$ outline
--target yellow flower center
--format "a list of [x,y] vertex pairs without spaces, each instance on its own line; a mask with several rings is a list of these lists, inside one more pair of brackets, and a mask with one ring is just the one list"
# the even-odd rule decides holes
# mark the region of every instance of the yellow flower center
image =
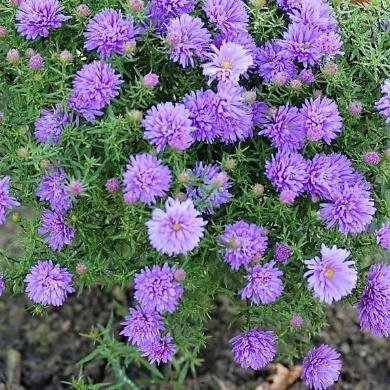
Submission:
[[223,69],[227,69],[225,70],[232,69],[233,65],[231,61],[227,60],[226,60],[222,62],[221,67]]
[[327,278],[332,278],[334,276],[335,272],[332,268],[328,268],[324,271],[326,272],[324,273]]
[[181,229],[181,225],[178,223],[174,223],[173,225],[172,223],[172,227],[171,225],[173,231],[177,232]]

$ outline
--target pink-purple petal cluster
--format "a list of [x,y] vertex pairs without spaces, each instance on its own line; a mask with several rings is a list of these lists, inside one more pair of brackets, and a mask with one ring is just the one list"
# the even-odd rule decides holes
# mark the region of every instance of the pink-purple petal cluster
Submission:
[[174,354],[176,350],[176,345],[173,343],[171,334],[167,333],[165,336],[161,336],[152,340],[142,344],[139,349],[142,354],[142,356],[146,357],[151,364],[156,362],[157,364],[166,363],[172,359]]
[[69,116],[67,113],[63,112],[60,106],[57,105],[51,109],[42,109],[40,112],[40,117],[35,121],[34,126],[35,127],[34,134],[40,143],[47,143],[53,145],[58,144],[61,134],[64,128],[69,122]]
[[379,229],[375,232],[376,238],[377,243],[384,248],[388,250],[390,250],[390,223],[384,223],[380,229]]
[[4,223],[5,221],[5,215],[7,210],[11,209],[20,205],[20,204],[14,197],[10,196],[9,191],[10,178],[9,176],[5,176],[0,178],[0,225]]
[[375,107],[384,118],[387,123],[390,124],[390,79],[386,79],[383,84],[381,88],[381,91],[383,96],[375,103]]

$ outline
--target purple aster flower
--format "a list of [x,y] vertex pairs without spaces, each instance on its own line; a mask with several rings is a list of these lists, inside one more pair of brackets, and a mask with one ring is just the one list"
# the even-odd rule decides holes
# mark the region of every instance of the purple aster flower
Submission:
[[264,135],[270,138],[271,142],[274,147],[293,151],[297,151],[303,147],[305,140],[305,133],[303,125],[303,118],[299,111],[296,107],[292,107],[288,104],[281,106],[274,110],[271,110],[269,115],[265,115],[262,124],[262,129],[259,133],[260,135]]
[[279,262],[286,263],[288,259],[291,255],[292,253],[292,249],[287,245],[283,243],[276,243],[275,248],[274,256],[275,260]]
[[224,231],[220,237],[219,242],[226,247],[223,251],[224,257],[224,261],[230,265],[233,270],[238,270],[240,266],[247,265],[254,260],[259,260],[263,255],[267,249],[268,239],[266,230],[263,227],[240,220],[232,224],[226,225]]
[[202,64],[204,75],[209,77],[209,83],[216,79],[220,81],[226,81],[238,84],[240,76],[247,72],[247,71],[253,64],[253,58],[242,45],[231,42],[227,42],[222,44],[219,50],[214,44],[210,47],[212,51],[209,55],[210,62]]
[[70,198],[65,186],[66,180],[66,176],[63,168],[57,168],[51,173],[43,178],[39,187],[36,194],[41,201],[48,201],[50,205],[53,210],[61,213],[66,211],[70,208],[71,204]]
[[275,189],[280,192],[285,190],[289,190],[293,192],[298,196],[304,192],[308,179],[308,166],[307,162],[301,154],[283,150],[282,150],[273,155],[271,160],[266,161],[265,166],[265,172],[266,176],[272,183]]
[[191,16],[187,14],[180,15],[181,16],[171,20],[167,27],[167,40],[171,47],[170,52],[170,57],[174,62],[178,62],[184,69],[188,66],[195,67],[194,57],[198,57],[201,61],[206,58],[206,54],[211,42],[211,36],[200,18]]
[[303,325],[304,321],[302,317],[298,315],[296,315],[292,317],[290,321],[290,325],[294,328],[299,328]]
[[139,348],[142,353],[142,356],[147,357],[150,364],[155,362],[158,364],[162,363],[166,363],[172,360],[174,354],[176,350],[176,345],[172,341],[172,337],[169,333],[162,337],[159,337],[151,341],[142,344]]
[[307,26],[313,27],[318,29],[322,32],[328,32],[337,29],[337,23],[331,12],[330,8],[326,1],[318,0],[302,0],[298,8],[292,11],[289,15],[290,21],[295,24],[301,24]]
[[188,199],[182,202],[169,198],[165,204],[165,211],[161,209],[157,208],[153,210],[152,217],[146,224],[148,228],[148,233],[151,244],[156,250],[169,255],[185,254],[192,250],[198,245],[204,233],[204,226],[208,223],[201,218],[200,214],[194,207],[192,200]]
[[9,191],[10,178],[9,176],[5,176],[0,178],[0,224],[3,224],[5,221],[5,214],[7,209],[11,209],[20,205],[20,203],[14,198],[10,196]]
[[144,343],[160,337],[160,331],[164,329],[163,318],[159,313],[147,310],[139,306],[129,309],[129,313],[124,322],[120,323],[123,325],[123,329],[119,334],[128,338],[128,342],[138,346]]
[[271,261],[263,265],[259,264],[247,269],[247,275],[243,277],[247,280],[247,284],[240,292],[241,298],[244,300],[249,298],[255,305],[264,304],[268,304],[276,301],[283,291],[283,283],[281,279],[283,272],[276,267],[275,268],[276,261]]
[[56,251],[60,251],[66,245],[70,244],[74,237],[75,233],[74,228],[68,225],[63,215],[54,211],[44,209],[41,215],[41,224],[38,229],[38,234],[43,235],[43,240],[47,243],[52,250]]
[[371,266],[367,276],[367,283],[361,295],[357,304],[357,308],[361,330],[368,330],[375,336],[379,336],[390,337],[390,264],[375,264]]
[[[219,49],[223,43],[228,42],[232,42],[241,45],[252,57],[254,59],[256,55],[258,49],[255,41],[253,37],[246,31],[238,31],[226,33],[220,33],[214,37],[214,45]],[[254,66],[255,64],[251,65]]]
[[306,187],[312,197],[318,197],[322,199],[329,199],[336,193],[340,193],[340,187],[344,184],[354,184],[356,179],[351,161],[344,155],[337,153],[333,153],[328,155],[322,154],[316,154],[308,163],[308,168],[309,178]]
[[317,45],[322,56],[326,56],[330,58],[340,54],[343,55],[344,53],[342,50],[342,43],[340,35],[333,31],[331,31],[326,33],[322,33],[319,37],[317,41]]
[[44,64],[44,60],[41,55],[37,53],[38,54],[34,54],[30,59],[28,63],[30,68],[34,70],[36,70],[42,68]]
[[4,278],[2,273],[0,271],[0,295],[1,297],[3,293],[5,288]]
[[280,41],[270,41],[272,42],[267,42],[261,47],[257,49],[255,57],[255,65],[256,65],[258,74],[263,78],[266,83],[272,82],[278,74],[282,74],[285,76],[285,80],[288,81],[294,77],[297,73],[297,69],[293,61],[294,59],[291,54],[283,49]]
[[40,117],[35,121],[34,126],[35,127],[34,134],[40,143],[47,143],[53,145],[58,144],[61,134],[66,124],[69,123],[69,115],[62,111],[61,106],[57,105],[51,109],[42,109],[40,112]]
[[222,142],[227,144],[248,139],[253,133],[253,117],[251,105],[245,102],[244,94],[245,90],[239,85],[221,82],[218,85],[217,98],[215,110],[215,117],[218,129],[218,133]]
[[134,295],[135,299],[140,303],[141,307],[147,310],[160,312],[167,311],[171,313],[175,311],[179,300],[182,296],[184,291],[180,284],[174,280],[174,274],[176,270],[176,266],[170,267],[166,262],[162,267],[158,265],[154,265],[151,269],[147,267],[135,275],[134,282],[134,286],[135,290]]
[[147,88],[152,89],[159,84],[159,77],[157,74],[150,72],[144,76],[142,82],[143,80],[143,85]]
[[119,95],[120,84],[124,82],[120,75],[116,74],[111,65],[102,61],[95,61],[85,65],[78,71],[72,84],[73,90],[69,98],[69,106],[85,118],[89,122],[94,123],[95,117],[103,115],[102,109],[115,97]]
[[113,193],[117,192],[120,188],[120,181],[117,179],[115,178],[111,178],[107,180],[105,184],[105,187],[108,192]]
[[131,16],[123,17],[120,11],[109,8],[103,10],[94,16],[89,22],[84,34],[86,41],[85,40],[84,48],[89,51],[96,49],[100,57],[104,59],[110,57],[113,53],[124,54],[124,47],[127,42],[133,40],[136,34],[136,31],[133,24],[133,19]]
[[390,223],[384,223],[380,229],[379,229],[375,232],[376,236],[377,243],[383,247],[384,248],[390,250]]
[[375,107],[385,119],[388,124],[390,124],[390,79],[386,79],[388,80],[385,80],[381,88],[382,95],[383,95],[380,100],[375,103]]
[[161,103],[148,110],[142,124],[145,129],[144,135],[144,139],[149,140],[158,152],[163,151],[168,144],[172,149],[183,150],[189,148],[194,141],[193,134],[195,129],[192,125],[190,117],[190,113],[183,104],[167,102],[165,103]]
[[366,152],[363,157],[365,162],[370,165],[376,165],[379,163],[381,158],[380,157],[379,153],[378,153],[374,151],[368,151],[370,152]]
[[123,181],[124,185],[124,192],[134,194],[137,199],[148,205],[155,204],[156,202],[156,197],[161,197],[165,196],[169,189],[171,181],[171,173],[169,168],[163,164],[160,160],[153,156],[145,153],[133,156],[131,156],[125,172]]
[[342,130],[342,119],[339,113],[336,103],[331,99],[327,97],[319,97],[315,99],[306,99],[301,109],[301,113],[305,119],[304,125],[306,130],[306,136],[311,141],[318,141],[322,139],[325,143],[330,144]]
[[192,91],[183,98],[183,103],[185,107],[190,113],[190,118],[195,129],[193,135],[197,141],[203,141],[207,143],[211,143],[219,136],[219,128],[216,124],[216,112],[218,99],[215,93],[211,90],[200,90],[196,91]]
[[312,66],[317,65],[320,61],[321,57],[321,53],[318,46],[317,41],[321,33],[317,28],[299,23],[294,23],[289,25],[287,32],[284,33],[283,38],[281,42],[285,55],[289,55],[294,59],[301,63],[306,67],[309,65]]
[[317,257],[313,259],[305,261],[308,271],[303,275],[307,278],[309,287],[320,301],[330,304],[334,301],[338,301],[352,292],[356,285],[357,279],[357,271],[352,266],[356,263],[353,261],[346,261],[350,254],[347,250],[338,248],[334,245],[331,249],[322,244],[321,247],[321,258]]
[[244,368],[251,368],[255,370],[258,370],[263,368],[274,359],[276,352],[276,338],[271,331],[263,331],[256,327],[229,340],[231,345],[234,358],[234,361]]
[[277,5],[285,11],[287,12],[291,12],[296,9],[300,9],[300,8],[302,4],[302,0],[277,0]]
[[170,20],[183,14],[188,14],[194,10],[195,4],[195,0],[150,0],[148,8],[146,12],[146,16],[156,28],[158,32],[163,32],[166,28]]
[[224,33],[227,33],[241,31],[246,31],[249,19],[247,12],[246,13],[244,2],[240,0],[205,0],[203,8],[208,18],[212,24],[215,24],[218,29]]
[[229,176],[224,172],[222,172],[219,166],[215,164],[205,164],[202,162],[198,162],[190,175],[192,177],[186,186],[186,192],[189,198],[196,204],[199,211],[209,214],[214,214],[216,208],[218,208],[229,201],[232,196],[228,189],[232,186]]
[[327,228],[331,228],[338,225],[338,230],[342,233],[360,233],[366,230],[367,226],[371,223],[376,210],[372,199],[369,192],[362,190],[358,185],[342,186],[339,192],[332,194],[331,199],[332,203],[321,203],[320,217],[326,224]]
[[267,113],[268,113],[269,107],[267,103],[260,101],[256,101],[252,103],[251,104],[253,119],[253,124],[256,126],[261,126]]
[[62,23],[71,18],[60,13],[64,9],[57,0],[24,0],[16,13],[16,21],[17,31],[28,39],[34,39],[39,36],[43,37],[47,37],[50,29],[55,29],[60,27]]
[[305,382],[306,386],[316,390],[322,390],[327,388],[337,381],[340,375],[341,365],[340,354],[334,349],[324,344],[323,344],[318,347],[311,349],[303,360],[303,368],[301,377]]
[[73,276],[67,269],[55,264],[50,260],[45,261],[41,260],[31,267],[30,271],[26,276],[24,280],[26,284],[26,292],[28,296],[32,301],[43,305],[62,306],[68,295],[76,291],[71,285],[73,278]]
[[308,68],[302,69],[298,76],[299,80],[300,80],[304,83],[309,84],[315,82],[315,77],[313,74],[313,73],[312,69]]

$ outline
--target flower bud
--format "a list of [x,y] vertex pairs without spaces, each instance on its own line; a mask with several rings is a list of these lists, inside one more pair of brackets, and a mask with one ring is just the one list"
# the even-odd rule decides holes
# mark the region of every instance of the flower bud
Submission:
[[0,26],[0,38],[2,38],[6,36],[7,35],[7,31],[6,27],[2,26]]
[[13,212],[11,215],[11,221],[14,223],[19,223],[21,220],[21,216],[19,212]]
[[290,321],[290,325],[294,328],[300,328],[303,324],[303,318],[301,316],[297,315],[298,316],[293,316]]
[[182,269],[177,269],[174,273],[174,278],[177,282],[181,282],[185,280],[186,278],[186,272]]
[[77,180],[71,180],[68,186],[68,190],[71,195],[76,196],[82,193],[84,189],[83,187],[83,183],[81,181]]
[[20,55],[18,50],[16,49],[10,49],[7,53],[7,57],[6,57],[8,62],[12,64],[18,62],[20,58]]
[[143,77],[143,83],[146,88],[151,89],[158,85],[159,81],[159,76],[156,74],[149,72],[151,73],[149,73]]
[[128,4],[131,10],[138,12],[142,10],[144,6],[144,1],[142,0],[128,0]]
[[25,147],[21,147],[17,149],[16,153],[19,158],[23,159],[27,158],[29,153],[27,148]]
[[348,109],[351,115],[355,117],[359,117],[362,111],[363,107],[361,102],[357,101],[353,101],[348,105]]
[[296,196],[296,195],[293,191],[289,190],[283,190],[280,194],[279,198],[281,203],[288,205],[290,205],[294,203]]
[[187,195],[185,193],[181,192],[177,193],[175,197],[177,201],[178,200],[182,202],[186,200],[187,199]]
[[179,173],[177,178],[179,182],[179,183],[183,184],[187,184],[191,180],[191,176],[190,173],[186,170]]
[[126,42],[124,46],[124,50],[126,54],[130,54],[134,53],[135,50],[137,45],[135,40],[131,40],[127,42]]
[[68,50],[63,50],[59,55],[60,61],[64,63],[71,63],[73,59],[72,53]]
[[335,76],[338,70],[338,68],[337,64],[331,61],[325,64],[322,70],[324,74],[331,77]]
[[36,54],[35,50],[31,48],[27,48],[25,51],[25,55],[27,58],[31,58],[32,57]]
[[120,186],[120,181],[115,178],[111,178],[106,181],[105,186],[108,192],[113,193],[117,192],[119,190]]
[[295,90],[300,90],[302,87],[302,81],[298,79],[294,79],[290,81],[290,87]]
[[264,186],[262,184],[258,183],[256,183],[253,187],[252,189],[253,193],[257,196],[262,196],[264,192]]
[[90,12],[89,7],[85,4],[81,4],[76,7],[76,14],[80,17],[84,18],[88,16]]
[[43,170],[47,170],[50,166],[50,161],[46,159],[44,159],[40,161],[40,168]]
[[370,165],[377,165],[380,161],[381,157],[380,157],[379,153],[378,153],[374,151],[369,151],[371,152],[366,152],[363,157],[365,162]]
[[44,61],[41,55],[37,53],[30,58],[29,63],[28,63],[31,69],[36,70],[37,70],[43,67],[44,63]]
[[128,112],[127,115],[131,120],[138,123],[139,121],[140,123],[143,117],[143,112],[139,110],[132,110]]
[[250,91],[246,91],[244,94],[244,98],[245,102],[250,103],[254,103],[252,102],[256,101],[257,96],[256,91],[252,90]]
[[126,192],[124,195],[124,202],[129,205],[131,205],[137,202],[137,198],[135,194],[131,192]]
[[78,274],[82,274],[86,272],[87,270],[87,268],[85,264],[81,262],[79,262],[76,266],[76,271]]

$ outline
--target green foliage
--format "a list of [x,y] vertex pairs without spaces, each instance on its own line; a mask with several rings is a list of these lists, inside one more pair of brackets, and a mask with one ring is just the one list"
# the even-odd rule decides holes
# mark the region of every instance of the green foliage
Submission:
[[[154,152],[143,138],[143,130],[130,114],[131,109],[144,110],[161,101],[179,101],[185,94],[207,84],[199,69],[183,69],[169,61],[163,39],[148,33],[138,45],[133,58],[115,56],[109,60],[125,81],[120,95],[106,111],[105,116],[94,126],[83,123],[78,127],[69,124],[57,146],[39,145],[33,135],[33,124],[41,109],[59,102],[65,106],[74,74],[82,65],[96,58],[94,53],[82,52],[85,21],[73,12],[79,0],[63,0],[66,11],[73,19],[51,34],[49,38],[26,41],[13,30],[15,9],[4,2],[0,6],[0,24],[7,27],[8,35],[0,41],[0,109],[6,116],[0,124],[0,175],[11,175],[14,192],[22,204],[35,210],[31,218],[22,217],[18,224],[20,228],[15,240],[23,249],[22,255],[16,257],[10,248],[0,248],[0,264],[4,267],[7,287],[17,295],[24,291],[23,277],[38,259],[52,259],[75,272],[76,263],[82,261],[88,270],[75,279],[79,293],[91,284],[108,290],[117,285],[125,287],[137,271],[146,266],[167,261],[178,264],[186,270],[185,293],[177,311],[165,316],[165,322],[179,348],[167,378],[180,383],[201,364],[199,353],[206,344],[205,326],[212,314],[215,294],[224,294],[237,312],[232,329],[246,329],[254,325],[274,330],[278,337],[279,359],[290,361],[302,357],[314,335],[319,333],[326,322],[324,308],[308,291],[303,276],[303,261],[318,254],[321,242],[351,249],[360,275],[359,288],[345,301],[354,304],[363,284],[364,272],[372,260],[366,257],[379,253],[373,232],[389,215],[390,201],[388,189],[390,165],[384,158],[378,166],[367,166],[362,159],[364,151],[384,151],[388,146],[388,127],[372,106],[380,96],[379,85],[390,72],[390,35],[379,24],[390,17],[389,8],[385,1],[372,1],[363,10],[345,1],[333,1],[344,44],[345,56],[338,59],[338,73],[332,78],[318,71],[315,84],[297,91],[285,86],[263,85],[256,76],[248,79],[247,88],[256,88],[259,99],[275,106],[289,102],[298,106],[317,89],[336,100],[344,120],[343,133],[329,146],[322,144],[307,144],[302,152],[306,158],[320,152],[338,151],[347,155],[372,184],[377,211],[375,222],[368,232],[353,236],[326,229],[317,216],[319,206],[303,196],[292,208],[282,204],[264,175],[264,163],[274,151],[268,141],[256,135],[249,141],[228,146],[219,144],[208,145],[198,144],[185,152],[165,151],[160,156],[176,175],[201,160],[226,164],[227,158],[235,163],[228,172],[234,184],[232,201],[208,220],[207,233],[200,246],[188,256],[169,258],[156,252],[148,243],[145,222],[150,218],[151,208],[138,204],[130,207],[124,203],[121,194],[108,194],[103,185],[109,177],[121,178],[129,155],[144,151]],[[243,283],[243,271],[232,273],[221,257],[217,239],[225,224],[242,219],[268,227],[270,247],[263,260],[271,259],[274,242],[282,241],[290,245],[295,252],[288,264],[280,266],[284,273],[284,295],[271,305],[254,306],[242,301],[237,294]],[[77,233],[72,245],[59,252],[52,252],[37,234],[40,213],[44,206],[35,196],[38,180],[45,173],[44,160],[61,162],[70,178],[80,179],[87,189],[68,216]],[[152,383],[162,383],[165,379],[157,368],[148,364],[135,349],[119,339],[112,329],[112,316],[107,327],[98,326],[95,333],[89,336],[95,343],[95,350],[80,362],[81,366],[94,359],[104,359],[113,372],[117,383],[93,385],[81,376],[68,384],[75,389],[137,389],[136,385],[125,371],[131,363],[141,367],[150,375],[142,379]],[[251,31],[258,45],[280,36],[287,22],[285,15],[272,2],[263,8],[248,7],[251,20]],[[24,54],[16,65],[6,63],[6,53],[11,48],[18,48],[22,54],[29,46],[41,53],[45,60],[45,67],[39,71],[29,69]],[[125,0],[86,1],[93,13],[107,6],[127,8]],[[143,88],[139,79],[150,71],[160,74],[160,85],[152,91]],[[353,100],[362,101],[364,109],[361,118],[353,118],[346,107]],[[291,328],[288,321],[297,313],[305,319],[305,326],[298,331]],[[59,61],[59,52],[68,49],[75,58],[68,65]],[[258,197],[251,190],[256,182],[265,186],[265,196]],[[172,191],[173,196],[183,189],[176,179]],[[28,156],[20,157],[19,148],[27,148]],[[42,312],[41,308],[33,307],[34,314]]]

